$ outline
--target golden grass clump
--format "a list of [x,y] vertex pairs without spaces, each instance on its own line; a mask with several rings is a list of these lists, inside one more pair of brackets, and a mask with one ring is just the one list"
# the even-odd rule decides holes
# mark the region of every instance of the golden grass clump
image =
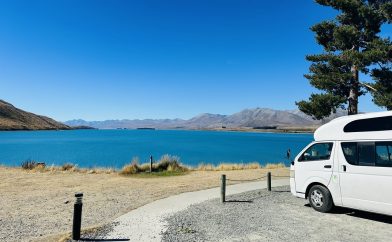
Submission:
[[226,163],[222,163],[218,165],[215,169],[215,170],[220,171],[238,170],[242,170],[242,168],[243,168],[241,164],[236,164],[232,163],[234,164]]
[[245,165],[245,169],[260,169],[263,167],[257,162],[251,162],[253,163],[249,163]]
[[215,169],[216,168],[212,165],[210,164],[206,164],[202,163],[197,167],[196,166],[195,170],[202,171],[214,171]]
[[157,172],[166,171],[175,171],[177,172],[186,171],[189,169],[186,167],[181,165],[180,162],[180,158],[176,156],[172,156],[167,154],[165,155],[163,155],[159,161],[157,163],[153,164],[153,171],[159,171]]
[[274,164],[272,163],[268,163],[263,167],[266,169],[273,169],[284,168],[287,166],[283,163],[278,163]]
[[253,162],[251,163],[222,163],[216,166],[215,166],[211,164],[207,164],[203,163],[196,167],[194,170],[199,171],[224,171],[237,170],[258,169],[263,169],[261,168],[270,169],[284,168],[286,167],[283,163],[273,164],[268,164],[264,167],[260,165],[261,164],[257,162]]
[[75,165],[71,163],[64,163],[61,167],[62,171],[77,171],[76,165]]
[[145,172],[149,172],[150,168],[150,164],[146,163],[142,164],[139,166],[140,171]]
[[47,171],[46,164],[42,162],[38,163],[36,163],[36,166],[32,169],[35,171],[42,172]]
[[[151,171],[157,175],[169,175],[183,174],[188,171],[228,171],[237,170],[260,169],[273,169],[286,168],[285,163],[268,163],[264,166],[261,166],[259,162],[245,163],[221,163],[217,165],[202,163],[195,167],[188,167],[181,164],[179,157],[166,154],[162,156],[159,160],[153,163]],[[125,165],[120,171],[117,171],[113,168],[102,168],[98,167],[92,168],[78,168],[75,164],[67,162],[60,166],[53,166],[47,167],[44,162],[38,162],[31,160],[22,161],[21,167],[26,170],[30,170],[36,172],[77,172],[91,174],[109,174],[118,173],[123,175],[144,174],[150,174],[150,163],[139,164],[139,159],[135,156],[129,164]]]
[[[167,155],[163,155],[160,159],[160,160],[155,163],[153,163],[152,168],[152,172],[183,172],[188,171],[188,168],[180,164],[180,160],[179,157],[175,156]],[[137,174],[142,173],[146,173],[150,171],[150,164],[148,163],[143,164],[139,165],[139,159],[134,157],[131,163],[132,164],[125,165],[121,171],[120,170],[120,174],[127,175]]]
[[262,168],[260,164],[256,162],[252,162],[254,163],[246,163],[248,164],[240,163],[223,163],[218,165],[215,170],[221,171],[236,170],[254,169],[260,169]]
[[128,164],[130,165],[125,165],[122,169],[120,173],[120,174],[127,175],[136,174],[140,172],[140,170],[137,164]]
[[124,166],[120,172],[120,174],[127,175],[136,174],[140,172],[139,159],[138,157],[134,157],[131,162],[130,164]]
[[108,168],[104,169],[99,169],[100,171],[106,174],[112,174],[116,172],[117,171],[113,168]]

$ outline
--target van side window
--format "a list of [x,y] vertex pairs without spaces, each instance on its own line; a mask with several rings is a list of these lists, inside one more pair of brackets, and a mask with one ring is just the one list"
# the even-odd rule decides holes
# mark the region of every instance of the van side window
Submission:
[[371,118],[365,119],[355,120],[347,124],[344,128],[344,132],[364,132],[383,131],[387,131],[392,130],[392,116],[385,116],[387,117],[383,117]]
[[325,160],[329,160],[330,158],[331,153],[333,145],[333,143],[317,143],[308,148],[301,156],[299,159],[299,161],[312,161]]
[[359,142],[358,145],[358,165],[363,166],[374,166],[375,164],[375,153],[374,142]]
[[392,167],[392,142],[343,142],[341,144],[343,152],[347,162],[352,165],[367,166]]
[[349,164],[356,165],[358,164],[358,160],[357,143],[355,142],[343,142],[345,143],[341,143],[342,149],[346,160]]
[[376,166],[387,167],[392,167],[392,142],[376,142]]
[[350,164],[354,165],[365,166],[374,166],[375,164],[375,149],[374,142],[343,142],[342,144],[341,142],[342,149],[347,162]]

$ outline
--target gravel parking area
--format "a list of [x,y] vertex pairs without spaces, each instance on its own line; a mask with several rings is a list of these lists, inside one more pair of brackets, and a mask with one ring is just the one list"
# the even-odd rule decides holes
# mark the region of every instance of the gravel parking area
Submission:
[[332,213],[325,214],[317,212],[311,208],[306,200],[294,197],[289,191],[289,187],[278,187],[271,192],[260,190],[234,195],[226,198],[230,201],[223,204],[217,199],[190,206],[187,210],[177,213],[167,218],[168,226],[163,235],[163,241],[367,241],[390,241],[392,234],[392,217],[388,216],[340,208],[335,208]]

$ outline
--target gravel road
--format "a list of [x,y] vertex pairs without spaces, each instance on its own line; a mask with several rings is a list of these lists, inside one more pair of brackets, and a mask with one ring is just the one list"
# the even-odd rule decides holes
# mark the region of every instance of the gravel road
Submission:
[[228,197],[229,202],[221,204],[218,198],[191,206],[187,209],[177,213],[167,218],[167,229],[163,234],[163,241],[367,241],[389,241],[392,237],[392,217],[370,213],[340,208],[336,208],[332,213],[325,214],[314,211],[308,204],[306,200],[295,198],[289,191],[289,187],[278,187],[271,192],[260,190],[234,195]]

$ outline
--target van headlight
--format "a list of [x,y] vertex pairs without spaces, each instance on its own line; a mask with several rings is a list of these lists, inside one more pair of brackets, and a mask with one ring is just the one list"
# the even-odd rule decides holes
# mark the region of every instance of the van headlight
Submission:
[[295,178],[295,170],[290,170],[290,178]]

